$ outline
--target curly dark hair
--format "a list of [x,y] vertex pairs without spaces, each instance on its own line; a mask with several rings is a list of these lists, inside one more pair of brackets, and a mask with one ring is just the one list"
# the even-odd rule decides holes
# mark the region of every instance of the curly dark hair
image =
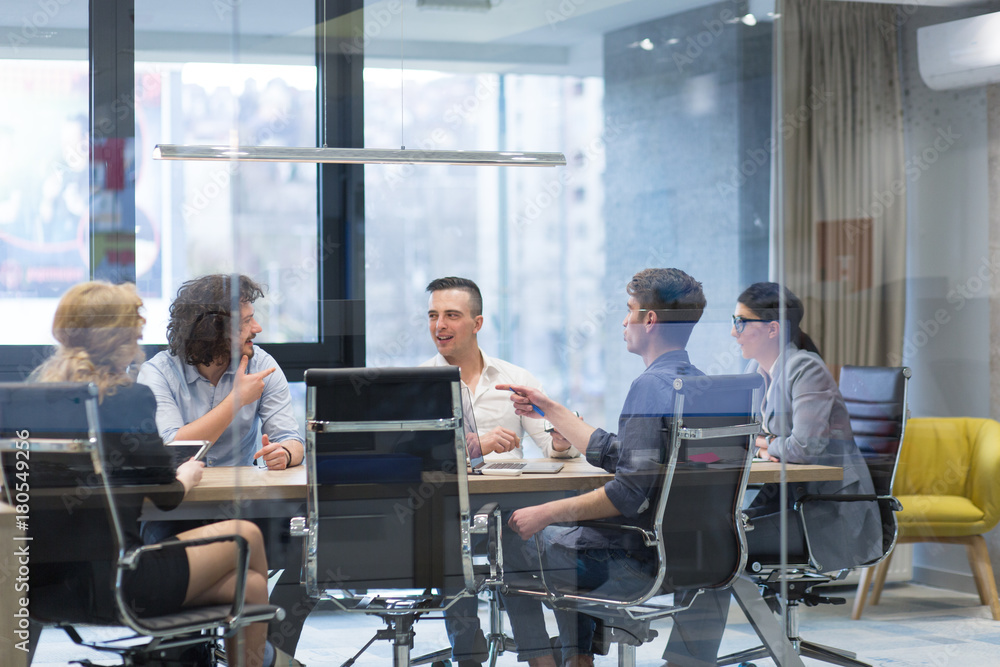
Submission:
[[680,269],[672,268],[649,268],[636,273],[626,287],[627,293],[635,299],[642,308],[655,311],[660,322],[670,326],[660,327],[661,335],[669,341],[682,347],[686,346],[694,326],[701,319],[706,303],[701,283]]
[[[231,354],[231,323],[233,312],[232,288],[237,276],[228,274],[215,274],[201,277],[185,282],[179,289],[170,309],[170,320],[167,327],[167,339],[170,352],[191,365],[208,365]],[[244,275],[239,275],[239,304],[253,303],[264,295],[264,287]]]

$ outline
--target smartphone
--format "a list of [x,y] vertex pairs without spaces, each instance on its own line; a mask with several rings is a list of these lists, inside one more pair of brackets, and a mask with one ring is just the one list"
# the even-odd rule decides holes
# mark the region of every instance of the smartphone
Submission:
[[[545,432],[550,433],[555,430],[554,426],[548,420],[544,420],[544,428]],[[579,418],[582,415],[577,411],[572,411],[572,414]]]

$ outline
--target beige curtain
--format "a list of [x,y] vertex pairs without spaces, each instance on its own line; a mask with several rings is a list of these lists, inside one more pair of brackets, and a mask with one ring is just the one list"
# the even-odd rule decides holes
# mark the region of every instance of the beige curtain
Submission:
[[777,129],[782,140],[775,182],[775,218],[772,274],[802,298],[807,308],[803,328],[818,343],[828,366],[898,364],[903,341],[906,225],[904,148],[895,7],[885,5],[821,0],[783,0],[776,49],[781,103]]

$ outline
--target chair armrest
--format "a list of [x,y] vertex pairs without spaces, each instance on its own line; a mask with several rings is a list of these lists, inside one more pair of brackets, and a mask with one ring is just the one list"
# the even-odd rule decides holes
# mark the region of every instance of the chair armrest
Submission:
[[885,503],[894,511],[901,511],[903,508],[900,502],[893,496],[879,496],[872,494],[809,494],[803,496],[797,500],[793,506],[794,511],[799,511],[805,503],[812,502],[863,502],[861,501]]
[[[163,550],[171,550],[222,542],[235,542],[237,547],[237,576],[233,603],[231,607],[231,625],[236,625],[243,615],[246,581],[249,562],[249,545],[246,539],[240,535],[234,534],[183,540],[174,540],[162,543],[141,546],[129,552],[122,557],[119,567],[119,576],[123,568],[135,569],[142,555],[149,552]],[[120,590],[120,582],[116,589]]]
[[589,520],[585,521],[560,523],[549,524],[553,526],[572,527],[589,527],[594,528],[636,532],[643,536],[645,546],[650,547],[656,546],[656,540],[655,536],[652,532],[638,527],[625,524],[609,523],[598,520]]
[[473,518],[472,528],[471,532],[475,534],[484,534],[488,532],[489,520],[492,515],[499,509],[499,503],[495,502],[491,502],[484,505],[474,513]]
[[488,585],[497,585],[503,581],[503,562],[501,536],[502,522],[499,503],[491,502],[485,504],[474,513],[470,533],[486,535],[487,548],[486,555],[489,566],[489,573],[487,578],[477,578],[477,588],[481,587],[484,583]]

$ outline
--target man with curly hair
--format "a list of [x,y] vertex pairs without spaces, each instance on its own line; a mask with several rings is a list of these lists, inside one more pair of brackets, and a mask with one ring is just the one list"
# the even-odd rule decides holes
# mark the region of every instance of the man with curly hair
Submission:
[[[303,439],[293,412],[287,380],[274,359],[252,341],[263,330],[255,318],[254,303],[264,295],[264,288],[245,275],[214,274],[184,282],[171,306],[167,332],[168,348],[141,365],[137,381],[150,387],[157,401],[156,424],[163,442],[175,440],[208,440],[215,443],[205,459],[209,466],[240,466],[263,460],[271,471],[302,464],[304,453]],[[279,665],[298,663],[287,657],[294,652],[304,622],[314,603],[299,582],[300,542],[296,541],[284,548],[269,536],[278,532],[275,526],[288,520],[257,519],[267,540],[269,563],[284,570],[270,596],[271,603],[286,609],[287,619],[270,623],[267,638]],[[190,526],[181,521],[157,521],[145,523],[142,535],[146,544],[160,541]]]
[[[303,457],[303,442],[293,410],[287,380],[272,357],[252,342],[262,329],[255,318],[254,302],[263,296],[263,288],[247,276],[216,274],[187,281],[180,288],[170,310],[170,320],[167,328],[168,350],[159,353],[141,367],[137,381],[152,388],[157,402],[157,425],[163,440],[208,440],[215,443],[207,456],[208,465],[251,465],[255,459],[263,460],[269,469],[278,470],[301,464]],[[236,300],[239,305],[238,314],[233,305]]]

